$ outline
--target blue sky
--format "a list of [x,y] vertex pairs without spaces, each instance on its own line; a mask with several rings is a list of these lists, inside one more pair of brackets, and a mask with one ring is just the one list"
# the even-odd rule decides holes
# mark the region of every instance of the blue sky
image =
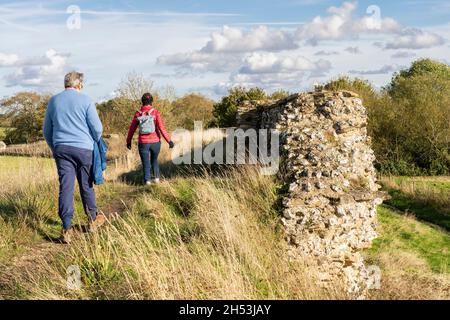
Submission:
[[55,92],[61,89],[62,78],[65,72],[74,69],[84,72],[87,79],[86,90],[96,101],[112,97],[119,82],[128,72],[136,71],[153,80],[158,87],[173,86],[179,95],[189,92],[200,92],[217,99],[234,85],[265,87],[269,91],[281,88],[297,91],[310,89],[313,85],[342,74],[367,78],[377,86],[385,85],[394,72],[408,65],[415,59],[427,57],[450,63],[450,2],[430,0],[376,1],[291,0],[270,1],[238,0],[219,1],[214,0],[158,1],[0,1],[0,97],[24,90]]

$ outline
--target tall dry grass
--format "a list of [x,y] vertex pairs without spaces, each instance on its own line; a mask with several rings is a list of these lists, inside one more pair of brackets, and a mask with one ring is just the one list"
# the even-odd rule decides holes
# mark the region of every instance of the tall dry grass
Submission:
[[[276,197],[274,181],[267,177],[258,176],[254,168],[236,172],[229,172],[226,178],[207,176],[188,179],[176,178],[140,195],[137,202],[131,206],[126,214],[112,221],[100,233],[78,238],[67,251],[52,261],[42,261],[39,272],[30,273],[21,283],[30,298],[44,299],[85,298],[115,299],[119,298],[134,299],[316,299],[345,298],[343,290],[336,289],[326,291],[316,283],[314,270],[309,270],[300,262],[287,261],[282,234],[277,232],[276,213],[272,206]],[[68,291],[66,284],[66,268],[73,264],[78,265],[82,272],[83,288],[77,292]]]
[[[278,219],[277,197],[279,187],[273,177],[261,176],[257,167],[241,167],[213,173],[206,169],[199,175],[199,170],[192,174],[175,175],[150,188],[137,186],[122,178],[122,173],[134,170],[139,161],[135,146],[131,152],[124,151],[120,138],[110,145],[115,155],[106,172],[107,185],[98,189],[98,199],[104,203],[123,201],[123,209],[97,234],[79,234],[73,244],[61,250],[51,250],[33,255],[32,261],[14,269],[14,265],[8,266],[11,276],[4,282],[0,270],[0,297],[5,298],[48,299],[342,299],[349,298],[339,283],[326,290],[317,284],[315,271],[307,268],[302,261],[289,261],[285,254],[285,244]],[[14,255],[28,254],[21,246],[25,239],[55,233],[59,227],[56,214],[57,192],[56,172],[51,159],[48,173],[39,158],[27,158],[26,165],[21,164],[17,167],[17,159],[8,162],[9,167],[0,178],[5,186],[0,197],[0,264],[10,259],[13,247],[17,249]],[[384,267],[383,289],[374,293],[372,297],[382,299],[441,298],[446,296],[444,287],[448,278],[434,275],[429,269],[421,268],[415,273],[395,273],[399,269],[410,269],[415,261],[403,247],[377,255],[377,261]],[[82,284],[80,290],[67,290],[67,268],[72,265],[80,267]],[[221,132],[215,131],[203,136],[204,143],[218,141],[224,137]],[[183,147],[192,146],[192,132],[175,142]],[[160,162],[171,161],[171,151],[163,144]],[[399,236],[391,229],[393,241]],[[79,210],[80,202],[76,197],[76,205]],[[14,181],[10,173],[15,173]]]

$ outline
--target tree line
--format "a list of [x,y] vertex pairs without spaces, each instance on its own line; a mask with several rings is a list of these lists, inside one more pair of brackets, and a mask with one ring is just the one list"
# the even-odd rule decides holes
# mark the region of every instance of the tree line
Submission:
[[[390,82],[384,87],[378,90],[369,82],[362,79],[343,76],[325,83],[323,87],[328,90],[350,90],[360,94],[369,115],[368,129],[377,159],[376,166],[380,173],[398,175],[441,175],[450,173],[450,67],[446,64],[428,59],[414,61],[410,67],[395,74]],[[140,98],[143,92],[152,92],[155,97],[155,107],[162,112],[168,129],[173,130],[177,128],[193,129],[194,121],[201,121],[209,127],[232,127],[236,125],[236,114],[238,106],[245,100],[276,100],[289,96],[289,92],[282,90],[269,94],[260,88],[248,88],[236,87],[229,90],[228,94],[216,102],[200,94],[193,93],[177,98],[172,87],[155,88],[154,83],[141,75],[131,73],[117,87],[114,98],[97,104],[97,108],[104,125],[105,133],[126,133],[134,112],[140,108]],[[44,113],[50,95],[26,92],[21,92],[11,97],[3,99],[0,104],[4,112],[0,119],[0,126],[11,127],[6,132],[5,142],[9,144],[28,143],[41,139]]]

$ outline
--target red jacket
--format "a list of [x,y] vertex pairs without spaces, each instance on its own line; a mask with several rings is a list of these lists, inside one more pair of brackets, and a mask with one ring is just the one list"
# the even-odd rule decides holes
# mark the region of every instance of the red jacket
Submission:
[[[155,116],[155,126],[156,130],[154,133],[143,135],[139,134],[138,142],[144,144],[160,142],[162,134],[167,143],[171,140],[170,136],[165,129],[163,121],[159,111],[153,108],[153,107],[149,105],[147,106],[142,106],[140,110],[142,112],[149,112],[150,110],[150,115]],[[135,132],[138,127],[138,122],[136,118],[140,116],[139,112],[136,112],[131,123],[128,133],[127,140],[127,144],[131,144],[133,136]]]

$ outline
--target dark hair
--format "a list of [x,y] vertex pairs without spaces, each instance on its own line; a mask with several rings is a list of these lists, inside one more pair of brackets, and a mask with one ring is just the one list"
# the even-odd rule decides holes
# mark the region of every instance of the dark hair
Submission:
[[151,105],[153,102],[153,96],[149,93],[145,93],[142,97],[141,101],[144,106],[149,105]]

